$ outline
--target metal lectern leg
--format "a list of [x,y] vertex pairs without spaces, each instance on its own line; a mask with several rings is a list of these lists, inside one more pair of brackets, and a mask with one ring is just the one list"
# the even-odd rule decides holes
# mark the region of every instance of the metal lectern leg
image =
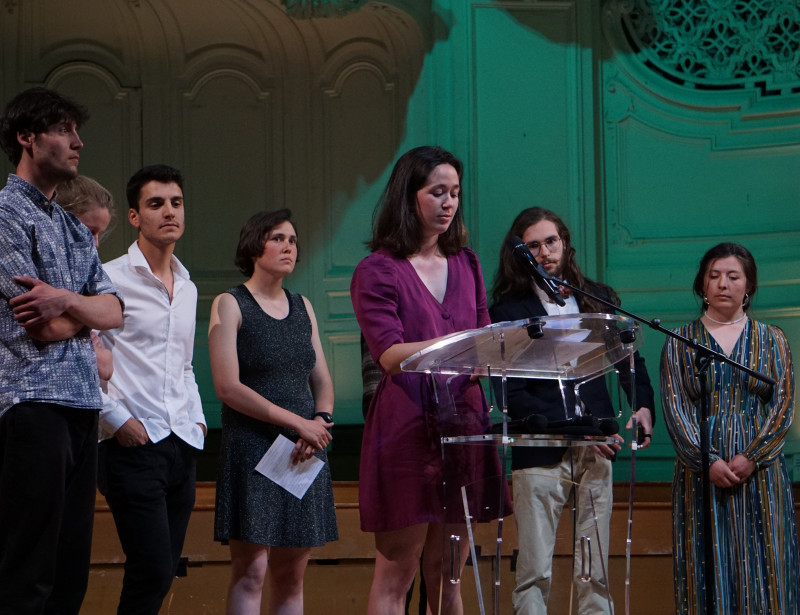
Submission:
[[481,615],[485,615],[485,608],[483,594],[480,579],[480,574],[472,524],[473,520],[469,508],[469,499],[467,495],[467,486],[462,486],[461,490],[464,508],[467,533],[469,542],[470,556],[472,560],[473,573],[477,591],[479,611]]

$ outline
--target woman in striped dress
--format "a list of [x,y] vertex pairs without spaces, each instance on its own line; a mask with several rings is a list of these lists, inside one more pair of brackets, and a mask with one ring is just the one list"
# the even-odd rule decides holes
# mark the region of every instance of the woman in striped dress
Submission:
[[714,574],[716,614],[779,614],[798,613],[798,546],[792,487],[782,447],[794,415],[794,387],[790,348],[780,328],[752,320],[746,315],[757,286],[756,264],[748,249],[736,244],[722,243],[705,253],[694,283],[694,291],[702,298],[704,310],[702,317],[677,330],[682,334],[776,380],[774,388],[725,364],[714,361],[709,367],[707,377],[714,560],[711,570],[704,565],[704,548],[699,431],[700,385],[695,376],[695,351],[671,337],[664,346],[661,365],[661,388],[665,421],[677,454],[673,488],[673,547],[677,614],[692,614],[705,611],[705,574]]

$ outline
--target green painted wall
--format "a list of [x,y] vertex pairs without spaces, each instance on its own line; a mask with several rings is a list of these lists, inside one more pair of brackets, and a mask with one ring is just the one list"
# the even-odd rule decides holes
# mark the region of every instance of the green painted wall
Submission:
[[[361,421],[358,331],[348,296],[350,274],[364,253],[373,207],[398,155],[414,145],[439,142],[466,161],[464,205],[472,240],[490,286],[502,236],[519,209],[538,204],[558,211],[570,224],[585,272],[616,287],[626,308],[674,327],[696,316],[698,306],[689,289],[699,258],[708,247],[722,240],[740,241],[751,249],[759,264],[760,288],[752,313],[785,329],[794,348],[800,348],[798,266],[800,127],[798,12],[794,2],[777,2],[767,10],[743,2],[716,13],[686,8],[710,3],[564,0],[538,1],[404,0],[374,3],[341,18],[302,20],[288,17],[279,0],[74,0],[67,5],[40,0],[7,3],[0,20],[0,94],[4,101],[27,85],[45,83],[71,93],[91,107],[93,118],[81,134],[87,144],[80,167],[121,197],[126,179],[140,165],[162,160],[185,170],[189,229],[178,250],[201,291],[195,366],[210,424],[218,424],[219,412],[210,379],[205,334],[210,303],[216,294],[241,280],[231,262],[239,227],[254,211],[288,205],[294,210],[301,242],[301,261],[287,286],[308,296],[315,307],[336,386],[338,424],[357,424]],[[665,431],[657,429],[653,446],[638,459],[639,479],[670,480],[673,452]],[[135,236],[123,218],[100,251],[105,260],[120,255]],[[648,330],[642,350],[655,377],[662,337]],[[800,480],[800,433],[795,427],[785,449],[797,459]],[[730,25],[724,36],[710,36],[717,18]],[[617,479],[628,478],[625,459],[616,465]]]

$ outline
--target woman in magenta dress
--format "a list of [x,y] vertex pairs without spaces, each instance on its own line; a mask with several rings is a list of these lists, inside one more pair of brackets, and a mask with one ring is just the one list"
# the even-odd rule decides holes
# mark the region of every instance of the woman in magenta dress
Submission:
[[[459,206],[463,164],[443,148],[426,146],[407,151],[397,162],[379,203],[380,208],[368,246],[372,253],[357,265],[350,288],[355,312],[372,356],[383,373],[366,415],[360,463],[359,498],[362,530],[375,533],[376,564],[367,613],[403,613],[406,593],[415,576],[424,547],[423,570],[431,611],[437,614],[442,561],[443,507],[447,503],[447,531],[465,537],[463,512],[456,488],[448,490],[448,502],[444,501],[441,437],[442,427],[429,375],[401,372],[399,363],[445,335],[490,324],[481,267],[475,253],[463,245],[466,235]],[[457,406],[461,433],[484,433],[489,425],[487,404],[479,382],[461,375],[449,382],[449,395],[438,395],[440,404],[452,396]],[[501,474],[496,452],[492,447],[458,447],[458,474],[449,484],[465,484]],[[460,585],[446,583],[442,589],[442,613],[461,614]],[[485,509],[508,511],[507,492],[485,493]],[[463,547],[462,567],[468,551]]]

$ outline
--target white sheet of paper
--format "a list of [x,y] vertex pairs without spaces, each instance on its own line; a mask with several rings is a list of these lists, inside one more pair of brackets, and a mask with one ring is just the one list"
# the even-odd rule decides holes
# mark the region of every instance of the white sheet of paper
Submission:
[[280,434],[273,444],[255,467],[256,471],[271,479],[299,499],[303,497],[325,463],[316,456],[292,466],[291,454],[296,444]]

